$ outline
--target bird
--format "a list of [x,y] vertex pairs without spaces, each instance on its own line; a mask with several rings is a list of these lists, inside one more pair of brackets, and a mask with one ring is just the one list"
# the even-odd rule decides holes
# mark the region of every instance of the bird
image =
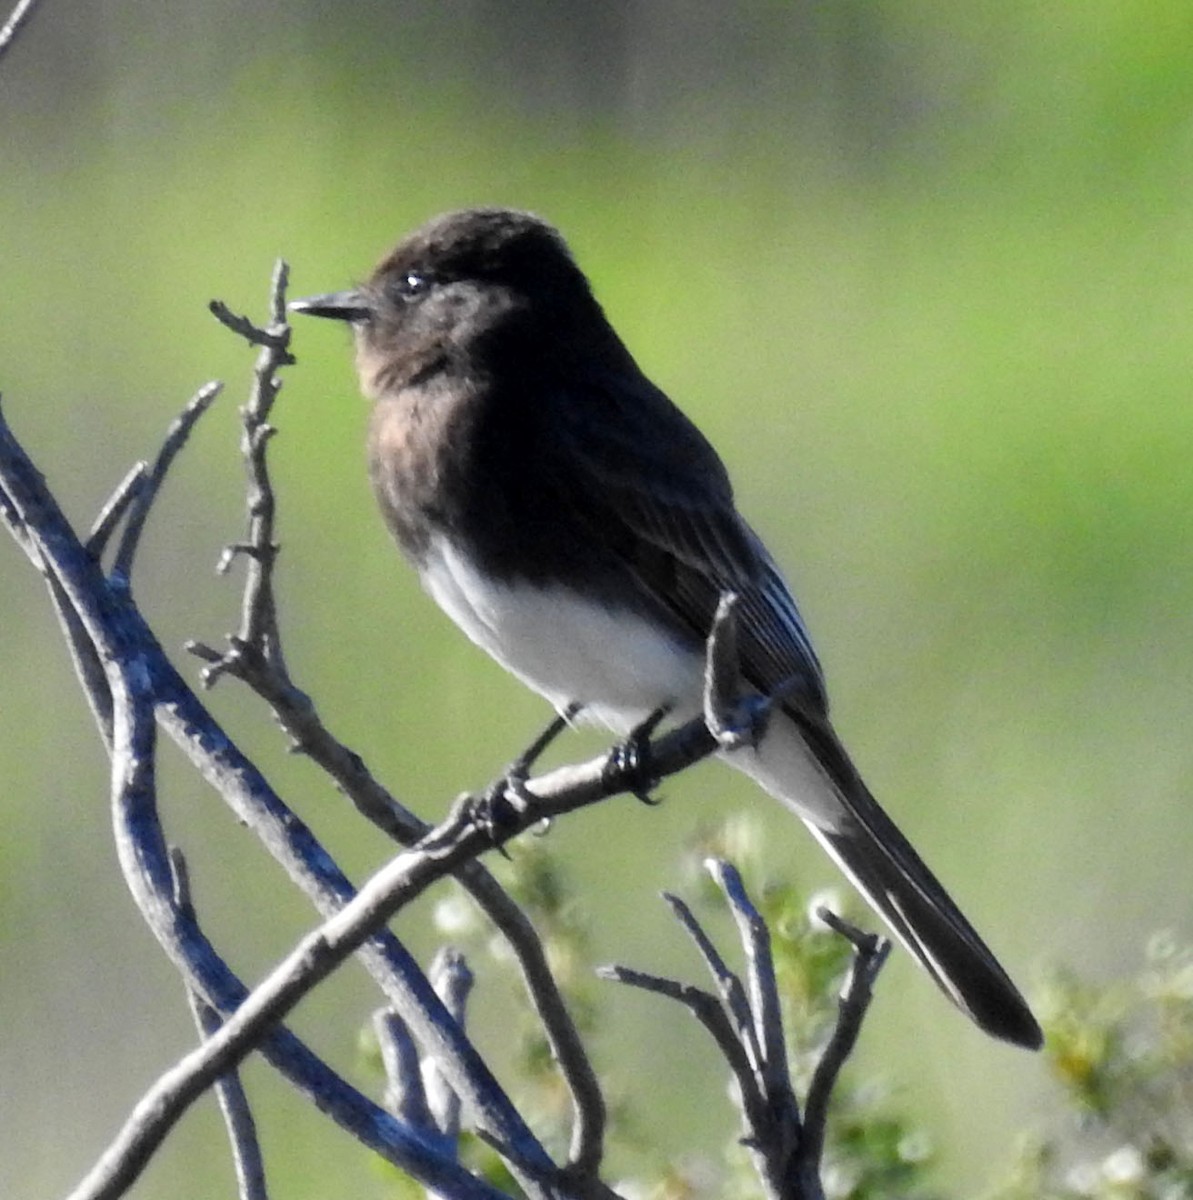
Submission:
[[366,453],[372,488],[389,529],[431,596],[468,637],[563,713],[577,710],[625,735],[663,712],[678,721],[701,712],[706,642],[722,595],[736,595],[736,636],[741,678],[762,697],[781,692],[759,741],[721,755],[794,813],[951,1001],[992,1037],[1030,1049],[1040,1048],[1043,1034],[1026,1001],[985,943],[868,789],[830,722],[823,671],[793,595],[770,552],[738,511],[726,466],[700,430],[644,373],[615,330],[561,233],[535,214],[507,208],[474,208],[437,215],[402,239],[359,286],[290,302],[292,312],[346,322],[353,329],[359,386],[371,405]]

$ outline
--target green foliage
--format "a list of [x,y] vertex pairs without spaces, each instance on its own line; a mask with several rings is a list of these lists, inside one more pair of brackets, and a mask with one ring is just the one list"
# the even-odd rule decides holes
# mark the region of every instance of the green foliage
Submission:
[[1046,1030],[1049,1062],[1071,1106],[1070,1128],[1050,1140],[1037,1139],[1025,1146],[1008,1185],[992,1194],[992,1200],[1081,1200],[1186,1200],[1193,1195],[1193,947],[1180,945],[1170,933],[1153,936],[1141,972],[1132,978],[1098,986],[1058,970],[1043,993],[1039,1009]]

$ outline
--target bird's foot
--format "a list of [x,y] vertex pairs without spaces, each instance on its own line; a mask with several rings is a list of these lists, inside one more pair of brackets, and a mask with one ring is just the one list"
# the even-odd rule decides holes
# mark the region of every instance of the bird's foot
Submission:
[[581,704],[571,704],[558,714],[522,753],[510,763],[505,772],[473,800],[471,815],[474,823],[502,853],[506,854],[502,844],[518,823],[517,819],[533,806],[535,798],[526,785],[534,764],[581,710]]
[[614,776],[629,783],[629,791],[642,803],[652,806],[660,802],[650,795],[659,781],[652,768],[652,755],[651,738],[655,730],[672,709],[670,704],[659,707],[630,731],[626,738],[610,750],[605,770],[607,776]]
[[749,694],[741,697],[713,712],[706,711],[706,725],[721,751],[730,752],[744,748],[756,748],[764,735],[767,727],[774,703],[770,698],[755,694]]

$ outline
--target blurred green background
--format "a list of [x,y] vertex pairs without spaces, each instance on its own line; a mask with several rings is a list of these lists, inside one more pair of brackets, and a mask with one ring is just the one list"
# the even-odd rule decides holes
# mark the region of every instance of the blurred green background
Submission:
[[[640,363],[707,431],[730,465],[742,505],[790,573],[826,664],[838,724],[873,786],[1022,982],[1056,960],[1096,979],[1135,969],[1154,928],[1192,934],[1193,675],[1193,8],[1184,0],[1121,0],[1003,5],[868,0],[443,3],[46,0],[0,70],[1,383],[9,419],[80,526],[207,377],[230,384],[177,465],[142,554],[137,592],[169,648],[234,627],[239,583],[211,574],[221,546],[242,530],[236,410],[251,356],[204,311],[211,296],[261,318],[274,256],[291,261],[296,295],[359,279],[393,239],[437,211],[478,203],[531,207],[561,226]],[[0,544],[0,1131],[0,1194],[16,1198],[61,1194],[81,1176],[144,1088],[194,1038],[178,982],[137,917],[115,865],[106,806],[106,765],[37,578],[15,548]],[[403,798],[428,816],[494,775],[547,716],[542,705],[453,631],[391,551],[363,479],[363,420],[343,329],[301,324],[277,417],[284,620],[292,669],[331,723]],[[680,852],[697,827],[739,810],[760,824],[767,867],[813,889],[835,878],[801,828],[730,772],[711,764],[670,785],[657,812],[622,800],[560,823],[549,838],[592,924],[592,957],[700,977],[656,892],[692,888]],[[1053,1096],[1040,1061],[981,1038],[899,953],[887,971],[857,1059],[934,1131],[943,1188],[973,1196],[1006,1159],[1017,1130],[1047,1128]],[[697,1027],[656,1002],[604,986],[596,1058],[637,1112],[640,1142],[617,1150],[613,1174],[640,1173],[700,1151],[714,1158],[732,1128],[721,1065]],[[167,831],[188,849],[203,918],[243,975],[256,979],[314,919],[278,870],[166,747]],[[247,1073],[277,1196],[385,1196],[391,1184],[367,1157],[255,1064]],[[389,853],[309,766],[288,756],[263,709],[227,682],[210,699],[216,711],[357,879]],[[132,1194],[183,1198],[227,1194],[231,1181],[218,1120],[208,1102],[189,1115]],[[377,996],[354,966],[299,1009],[294,1026],[363,1084],[354,1041]],[[483,979],[475,998],[478,1036],[500,1059],[512,993]],[[425,906],[396,925],[424,953],[438,941]]]

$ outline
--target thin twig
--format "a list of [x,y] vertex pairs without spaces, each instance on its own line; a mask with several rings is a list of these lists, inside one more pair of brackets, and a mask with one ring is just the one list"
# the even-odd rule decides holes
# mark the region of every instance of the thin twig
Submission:
[[[275,307],[273,319],[275,324],[268,328],[259,327],[246,316],[236,314],[223,302],[217,299],[209,302],[209,310],[219,321],[232,331],[254,345],[275,349],[288,350],[289,339],[287,334],[279,330],[276,325],[286,325],[284,304],[280,310]],[[278,264],[288,271],[285,263]]]
[[759,1115],[764,1110],[765,1104],[749,1054],[739,1037],[737,1025],[728,1015],[722,1001],[715,995],[698,987],[644,972],[618,964],[610,964],[596,968],[598,977],[657,994],[676,1001],[689,1010],[711,1035],[730,1068],[737,1083],[741,1103],[748,1112]]
[[764,1067],[762,1050],[744,987],[739,979],[730,969],[686,903],[674,895],[664,893],[663,898],[693,941],[713,977],[722,1000],[733,1023],[737,1035],[758,1077],[757,1082],[759,1089],[763,1090]]
[[[392,1009],[381,1009],[374,1013],[373,1023],[386,1079],[385,1105],[401,1121],[417,1129],[429,1131],[435,1128],[424,1090],[418,1049],[407,1025]],[[454,1139],[449,1151],[454,1155]]]
[[273,565],[279,550],[274,537],[276,501],[266,465],[267,444],[275,432],[267,421],[282,384],[278,372],[295,361],[289,350],[290,328],[286,320],[285,295],[288,279],[288,265],[279,259],[274,268],[270,290],[271,325],[261,329],[244,317],[235,316],[222,302],[212,301],[210,310],[223,324],[260,349],[254,368],[254,381],[248,401],[241,411],[242,425],[241,450],[248,474],[248,535],[246,541],[226,550],[221,568],[237,553],[245,557],[248,562],[240,629],[223,659],[211,662],[203,674],[208,685],[232,664],[228,662],[248,647],[262,654],[267,662],[285,674],[273,588]]
[[114,578],[127,585],[131,577],[132,566],[149,512],[173,460],[186,441],[195,424],[206,411],[222,389],[222,383],[211,380],[200,388],[169,427],[162,445],[144,483],[138,487],[130,503],[127,522],[115,554],[112,572]]
[[864,932],[824,907],[817,909],[817,916],[835,932],[849,941],[854,949],[852,966],[839,1001],[838,1021],[814,1071],[805,1102],[804,1152],[819,1158],[825,1139],[829,1101],[843,1065],[853,1051],[873,995],[873,985],[891,949],[891,942],[884,937]]
[[665,897],[696,945],[717,984],[719,997],[685,984],[619,966],[601,968],[597,974],[674,999],[694,1013],[715,1040],[736,1081],[747,1147],[767,1200],[825,1200],[820,1175],[829,1098],[841,1068],[853,1048],[872,993],[872,985],[890,947],[884,939],[869,936],[821,909],[820,917],[854,946],[854,970],[842,998],[838,1023],[813,1075],[803,1119],[788,1070],[777,985],[771,956],[769,931],[746,891],[738,871],[729,863],[714,861],[706,865],[729,902],[749,965],[752,1006],[745,1006],[743,987],[686,905],[672,897]]
[[773,1101],[787,1094],[791,1108],[799,1112],[791,1087],[780,1003],[768,928],[746,892],[740,873],[735,866],[723,860],[711,859],[704,866],[722,890],[738,928],[739,937],[747,958],[750,999],[754,1030],[760,1044],[763,1090]]
[[[452,947],[442,947],[432,962],[429,974],[434,988],[457,1023],[464,1028],[467,1002],[474,983],[474,976],[463,955]],[[459,1138],[461,1126],[461,1101],[433,1057],[425,1062],[423,1070],[428,1102],[435,1125],[454,1146]]]
[[86,551],[98,560],[102,556],[114,530],[145,484],[148,472],[148,464],[142,460],[133,464],[111,495],[101,508],[84,543]]
[[11,47],[22,28],[27,22],[32,14],[36,0],[19,0],[4,25],[0,29],[0,60]]
[[[229,1139],[240,1200],[267,1200],[268,1194],[264,1165],[254,1119],[238,1072],[231,1072],[221,1077],[215,1085],[216,1097],[222,1113]],[[169,852],[174,884],[173,899],[181,917],[187,921],[195,921],[196,917],[191,894],[189,872],[184,854],[179,847],[171,847]],[[222,1023],[220,1015],[193,987],[186,986],[187,998],[197,1027],[202,1037],[207,1038],[216,1032]]]

